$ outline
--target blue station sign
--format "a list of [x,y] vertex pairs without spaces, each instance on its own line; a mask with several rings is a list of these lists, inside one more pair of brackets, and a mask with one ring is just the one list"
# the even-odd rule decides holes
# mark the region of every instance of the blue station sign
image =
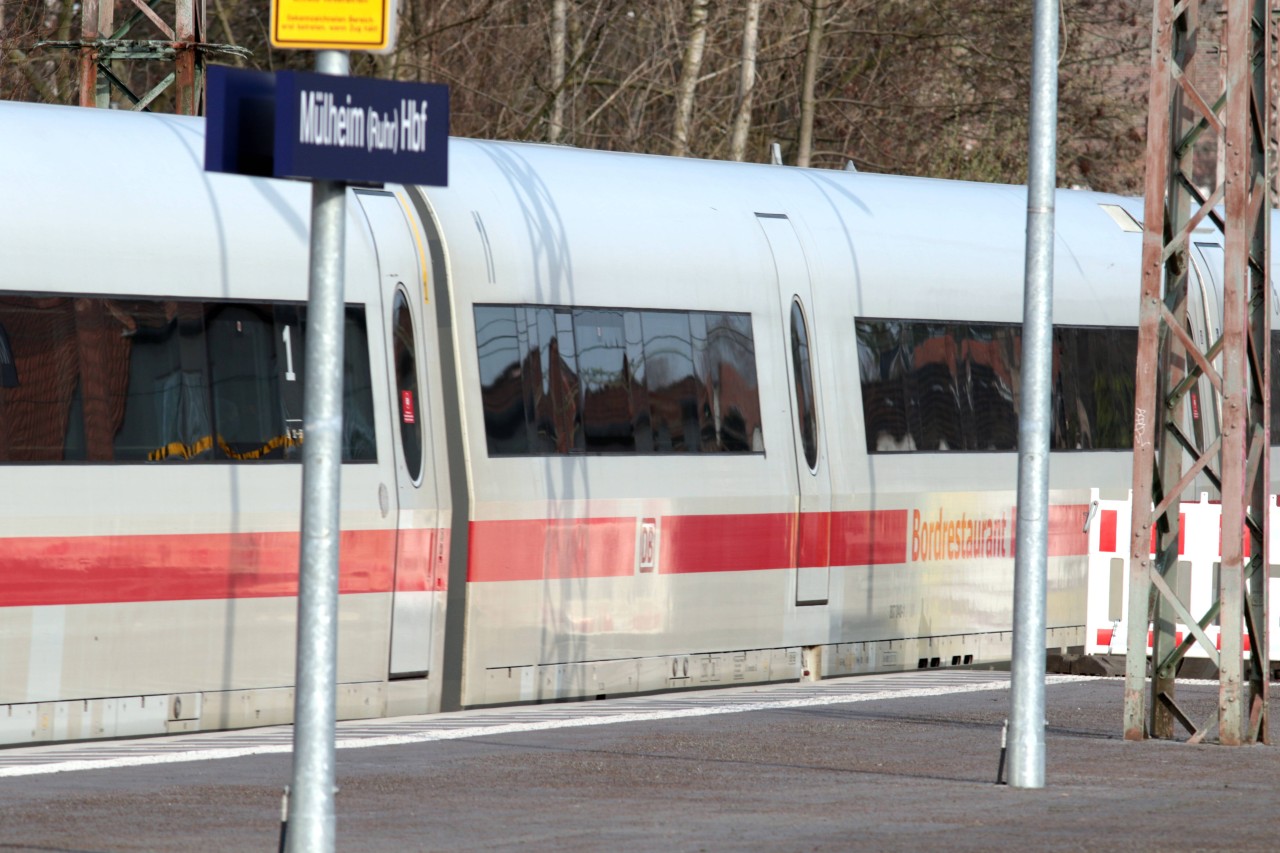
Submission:
[[274,172],[279,176],[335,180],[447,185],[448,90],[445,86],[297,72],[282,72],[277,75]]
[[206,138],[206,170],[347,182],[447,185],[449,105],[447,86],[285,71],[274,75],[215,66],[208,71],[208,130]]

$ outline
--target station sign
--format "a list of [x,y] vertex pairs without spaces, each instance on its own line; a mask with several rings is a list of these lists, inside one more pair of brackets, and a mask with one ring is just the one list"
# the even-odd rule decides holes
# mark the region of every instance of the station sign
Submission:
[[332,180],[353,183],[396,183],[447,186],[448,160],[449,95],[447,86],[299,72],[265,73],[212,65],[207,74],[207,120],[205,170],[287,178]]
[[396,0],[271,0],[270,43],[274,48],[289,49],[362,51],[376,53],[390,53],[394,46],[394,31],[397,13]]
[[335,76],[306,72],[282,72],[277,75],[274,173],[281,177],[439,185],[447,185],[448,89],[442,85]]

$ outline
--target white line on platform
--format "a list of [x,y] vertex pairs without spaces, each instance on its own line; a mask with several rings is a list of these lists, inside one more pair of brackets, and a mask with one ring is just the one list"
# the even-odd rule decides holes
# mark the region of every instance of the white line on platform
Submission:
[[[1010,689],[1010,681],[1005,680],[927,688],[902,689],[760,701],[746,704],[697,704],[690,707],[608,715],[598,715],[426,731],[408,734],[337,739],[336,749],[354,749],[414,744],[579,727],[682,719],[722,714],[795,709],[893,699],[921,698]],[[0,778],[226,759],[286,753],[292,752],[292,744],[265,744],[260,746],[235,748],[219,748],[153,753],[104,759],[79,759],[37,764],[0,767]],[[1050,685],[1089,680],[1090,676],[1047,676],[1046,683]]]

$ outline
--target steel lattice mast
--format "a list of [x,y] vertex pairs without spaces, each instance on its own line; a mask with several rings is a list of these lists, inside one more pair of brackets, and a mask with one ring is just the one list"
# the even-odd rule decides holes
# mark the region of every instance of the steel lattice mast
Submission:
[[[69,49],[79,53],[80,106],[109,107],[113,89],[123,95],[134,110],[146,110],[167,88],[174,87],[173,112],[186,115],[202,115],[205,58],[208,53],[250,57],[250,50],[232,45],[204,43],[205,0],[175,0],[173,21],[166,20],[156,11],[160,0],[83,0],[81,8],[81,38],[73,41],[45,41],[41,46]],[[143,92],[134,92],[116,64],[123,62],[158,62],[172,65],[171,70]],[[116,24],[117,4],[130,13],[123,23]],[[152,38],[138,38],[135,29],[150,30]]]
[[[1268,708],[1267,601],[1270,365],[1268,259],[1276,63],[1273,42],[1275,0],[1227,0],[1224,19],[1221,2],[1155,0],[1134,434],[1134,475],[1124,725],[1126,739],[1172,736],[1175,719],[1199,742],[1216,729],[1221,744],[1267,741]],[[1217,599],[1204,614],[1192,614],[1178,595],[1179,501],[1197,481],[1207,480],[1221,491],[1223,535]],[[1202,348],[1187,329],[1192,233],[1208,222],[1220,232],[1225,250],[1220,337]],[[1174,689],[1177,666],[1196,642],[1219,667],[1218,720],[1196,725],[1176,702]],[[1184,425],[1187,395],[1206,376],[1222,400],[1221,436],[1202,438]],[[1217,64],[1220,58],[1204,48],[1217,33],[1225,55],[1221,92],[1202,93],[1205,61]],[[1198,156],[1217,151],[1224,166],[1207,190],[1193,178]],[[1148,629],[1151,633],[1151,697],[1146,701]],[[1216,618],[1221,626],[1220,652],[1206,630]],[[1184,640],[1174,632],[1179,622],[1189,630]]]

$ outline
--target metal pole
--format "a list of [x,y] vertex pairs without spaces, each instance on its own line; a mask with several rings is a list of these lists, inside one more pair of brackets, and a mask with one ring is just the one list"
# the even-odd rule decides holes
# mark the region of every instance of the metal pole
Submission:
[[1015,563],[1012,677],[1012,702],[1009,755],[1010,785],[1023,788],[1044,787],[1045,651],[1049,456],[1051,413],[1053,251],[1056,172],[1057,68],[1058,34],[1057,0],[1035,0],[1029,154],[1026,254],[1019,433],[1017,545]]
[[[287,850],[297,853],[335,850],[335,819],[334,802],[338,583],[339,579],[340,479],[342,426],[345,212],[346,185],[341,181],[313,181],[310,257],[310,280],[305,351],[303,495],[300,581],[299,585],[293,776]],[[345,51],[318,51],[315,66],[317,72],[343,76],[349,74],[349,58]]]

